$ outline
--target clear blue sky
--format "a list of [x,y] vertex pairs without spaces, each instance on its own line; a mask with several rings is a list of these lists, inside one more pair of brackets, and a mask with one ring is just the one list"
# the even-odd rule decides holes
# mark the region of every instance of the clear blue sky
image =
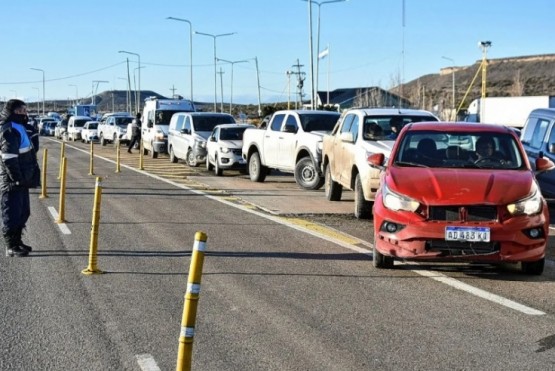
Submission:
[[[247,63],[235,63],[233,70],[233,101],[237,103],[257,103],[256,66],[252,58],[258,57],[262,103],[287,100],[287,72],[299,60],[306,74],[305,93],[310,89],[308,6],[303,0],[168,0],[158,1],[116,0],[77,1],[61,0],[2,1],[0,29],[3,44],[0,62],[0,99],[19,97],[31,102],[42,99],[42,73],[31,68],[44,69],[46,78],[46,99],[62,99],[91,96],[93,80],[110,81],[99,84],[98,91],[126,88],[126,57],[130,60],[131,80],[137,66],[137,56],[117,53],[121,49],[141,54],[141,87],[170,97],[174,86],[177,94],[190,98],[189,59],[189,24],[165,19],[169,16],[190,20],[194,31],[212,34],[237,33],[231,36],[217,37],[217,57],[231,61],[251,60]],[[453,63],[442,56],[453,59],[455,65],[469,65],[482,57],[477,41],[493,41],[488,53],[489,58],[555,53],[555,0],[405,0],[405,21],[403,26],[403,0],[350,0],[346,2],[325,4],[320,7],[320,51],[330,46],[329,59],[320,59],[319,90],[329,89],[369,86],[392,87],[397,80],[408,82],[422,75],[435,73]],[[193,41],[194,100],[214,102],[213,38],[194,34]],[[217,69],[223,68],[224,102],[230,102],[231,65],[219,62]],[[318,6],[313,5],[314,49],[316,54]],[[217,94],[220,101],[220,75],[217,76]],[[295,82],[291,80],[291,92],[295,90]]]

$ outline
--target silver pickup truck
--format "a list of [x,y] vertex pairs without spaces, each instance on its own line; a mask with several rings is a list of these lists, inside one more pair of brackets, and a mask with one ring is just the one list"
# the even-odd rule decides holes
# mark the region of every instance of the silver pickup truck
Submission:
[[250,179],[255,182],[263,182],[270,169],[275,169],[288,173],[294,173],[297,184],[304,189],[313,190],[321,188],[324,182],[323,175],[320,169],[322,137],[333,129],[340,115],[336,112],[326,111],[296,110],[282,110],[274,113],[266,128],[262,129],[252,128],[245,131],[243,137],[242,157],[247,161]]
[[330,135],[324,136],[323,141],[322,168],[325,178],[325,193],[328,200],[333,201],[340,201],[343,188],[353,190],[355,194],[354,213],[356,218],[370,218],[372,214],[372,207],[376,192],[380,184],[380,170],[369,165],[368,158],[373,153],[383,153],[387,159],[391,152],[397,133],[406,125],[413,122],[428,121],[438,121],[438,118],[431,113],[423,110],[403,109],[364,108],[347,110],[343,113],[338,124]]

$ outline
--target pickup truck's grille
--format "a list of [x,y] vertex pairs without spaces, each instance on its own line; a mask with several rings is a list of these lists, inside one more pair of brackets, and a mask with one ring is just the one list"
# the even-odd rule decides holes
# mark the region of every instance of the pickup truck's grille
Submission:
[[477,206],[433,206],[429,207],[429,220],[446,221],[493,221],[497,220],[497,208],[494,206],[486,206],[481,205]]

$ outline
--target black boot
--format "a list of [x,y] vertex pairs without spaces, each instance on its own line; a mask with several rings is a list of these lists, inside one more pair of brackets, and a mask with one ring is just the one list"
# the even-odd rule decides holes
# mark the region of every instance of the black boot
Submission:
[[24,243],[23,244],[22,237],[23,229],[19,229],[16,231],[16,235],[18,246],[20,247],[28,252],[32,252],[32,247]]
[[28,252],[18,245],[17,234],[12,231],[3,234],[4,240],[6,244],[6,256],[12,257],[16,256],[17,257],[23,257],[28,255]]

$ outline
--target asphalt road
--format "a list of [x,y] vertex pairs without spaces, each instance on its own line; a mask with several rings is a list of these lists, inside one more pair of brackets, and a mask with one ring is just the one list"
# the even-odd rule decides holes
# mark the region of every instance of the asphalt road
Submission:
[[[116,173],[114,164],[102,158],[115,158],[113,147],[95,147],[94,173],[103,177],[101,217],[98,245],[98,267],[106,273],[87,277],[80,272],[87,267],[95,177],[89,174],[89,158],[84,144],[66,144],[68,170],[64,225],[54,222],[59,205],[59,143],[43,138],[42,145],[48,149],[48,199],[38,200],[39,190],[33,190],[31,222],[25,239],[36,248],[30,257],[21,259],[0,257],[0,370],[117,370],[174,369],[190,258],[195,232],[203,230],[208,236],[193,355],[193,370],[446,370],[542,370],[555,369],[555,302],[554,267],[550,261],[542,277],[526,277],[510,266],[501,269],[482,266],[399,264],[395,270],[374,270],[369,256],[371,221],[359,221],[350,216],[349,200],[328,207],[346,207],[347,212],[280,213],[281,207],[258,206],[249,197],[264,198],[253,189],[248,190],[240,174],[229,173],[225,177],[236,191],[210,185],[210,175],[200,168],[191,169],[182,163],[171,164],[165,159],[145,159],[145,172],[136,171],[139,156],[122,153],[122,172]],[[262,185],[287,194],[274,200],[288,207],[306,202],[304,198],[322,196],[321,191],[300,195],[287,176],[275,176]],[[261,189],[266,198],[277,197]]]

